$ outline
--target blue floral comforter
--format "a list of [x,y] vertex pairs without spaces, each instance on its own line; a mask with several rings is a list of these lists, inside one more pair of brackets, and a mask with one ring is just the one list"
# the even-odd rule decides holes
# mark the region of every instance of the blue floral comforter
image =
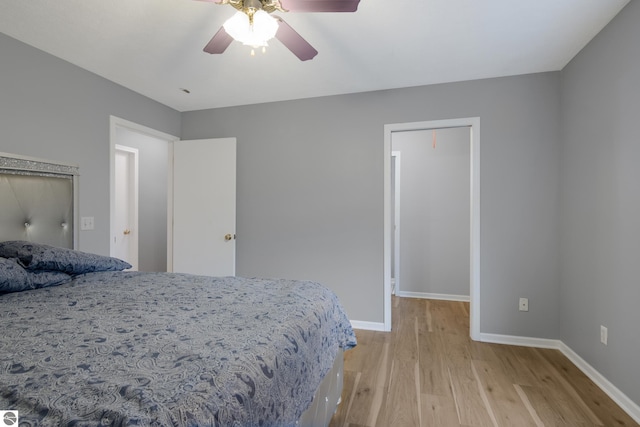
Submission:
[[48,426],[292,426],[312,401],[314,391],[330,368],[338,351],[355,346],[354,333],[335,295],[317,283],[299,281],[208,277],[166,273],[98,272],[80,275],[65,285],[0,295],[0,410],[19,410],[21,425]]

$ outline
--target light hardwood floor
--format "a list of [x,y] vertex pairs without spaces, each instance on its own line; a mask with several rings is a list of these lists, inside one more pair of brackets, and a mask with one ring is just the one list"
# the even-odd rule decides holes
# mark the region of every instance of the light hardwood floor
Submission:
[[389,333],[357,330],[358,346],[345,353],[344,386],[341,403],[329,427],[476,426],[480,427],[561,426],[581,427],[594,426],[639,426],[559,351],[475,342],[469,338],[469,303],[393,297],[393,331]]

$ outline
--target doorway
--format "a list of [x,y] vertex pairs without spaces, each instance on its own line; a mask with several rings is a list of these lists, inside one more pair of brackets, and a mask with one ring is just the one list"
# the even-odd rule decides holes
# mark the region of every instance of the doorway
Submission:
[[[130,235],[136,235],[138,241],[137,252],[137,269],[141,271],[167,271],[167,241],[168,191],[169,144],[179,138],[111,115],[110,122],[110,255],[116,257],[118,241],[128,229]],[[138,149],[138,180],[139,190],[138,213],[139,221],[135,227],[123,228],[118,222],[117,191],[116,154],[118,145]]]
[[394,219],[394,204],[392,198],[394,194],[392,187],[392,137],[395,132],[401,132],[465,127],[470,129],[470,160],[469,164],[470,172],[470,235],[469,262],[470,270],[469,277],[470,287],[469,291],[470,305],[470,337],[475,340],[480,340],[480,288],[479,259],[480,237],[479,227],[480,221],[480,172],[479,167],[480,119],[476,117],[456,119],[394,124],[385,125],[384,148],[384,242],[384,263],[383,267],[384,275],[384,330],[391,330],[392,259],[394,228],[393,217]]
[[[392,169],[394,165],[394,204],[395,226],[393,252],[394,256],[392,282],[397,296],[458,301],[469,301],[470,173],[470,127],[395,132],[392,135]],[[403,156],[402,166],[398,160],[400,152]],[[400,196],[403,202],[401,207]]]
[[134,148],[116,144],[114,161],[115,169],[115,225],[112,236],[114,252],[114,256],[127,262],[132,265],[132,270],[138,270],[138,198],[139,150]]

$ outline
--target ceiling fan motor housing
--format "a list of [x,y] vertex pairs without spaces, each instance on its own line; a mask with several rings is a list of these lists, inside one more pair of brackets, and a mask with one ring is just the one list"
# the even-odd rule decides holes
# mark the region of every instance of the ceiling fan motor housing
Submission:
[[[200,0],[224,5],[228,4],[248,16],[248,25],[253,29],[254,17],[260,11],[266,12],[265,16],[277,10],[283,12],[356,12],[360,0],[284,0],[286,8],[282,6],[282,0]],[[276,38],[296,56],[302,61],[306,61],[312,59],[318,54],[317,50],[279,16],[273,16],[277,27],[275,34],[270,36]],[[266,38],[262,38],[257,42],[251,37],[242,37],[247,31],[241,31],[241,35],[237,38],[230,35],[223,25],[204,48],[205,52],[212,54],[222,54],[234,39],[253,46],[266,46]],[[252,39],[248,41],[244,39]]]
[[287,12],[287,10],[283,8],[279,0],[223,0],[218,4],[229,4],[238,10],[242,11],[248,14],[251,12],[255,13],[254,12],[261,9],[268,13],[271,13],[277,10],[283,12]]

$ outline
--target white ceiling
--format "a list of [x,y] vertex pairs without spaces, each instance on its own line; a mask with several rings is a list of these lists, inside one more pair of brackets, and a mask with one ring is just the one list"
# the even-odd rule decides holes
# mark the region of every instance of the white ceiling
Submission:
[[630,0],[362,0],[356,13],[293,13],[279,14],[320,52],[313,60],[301,62],[275,39],[265,54],[248,55],[251,49],[234,41],[223,55],[208,55],[202,49],[226,19],[236,12],[231,6],[190,0],[0,0],[0,32],[54,55],[180,111],[249,104],[530,73],[561,70]]

